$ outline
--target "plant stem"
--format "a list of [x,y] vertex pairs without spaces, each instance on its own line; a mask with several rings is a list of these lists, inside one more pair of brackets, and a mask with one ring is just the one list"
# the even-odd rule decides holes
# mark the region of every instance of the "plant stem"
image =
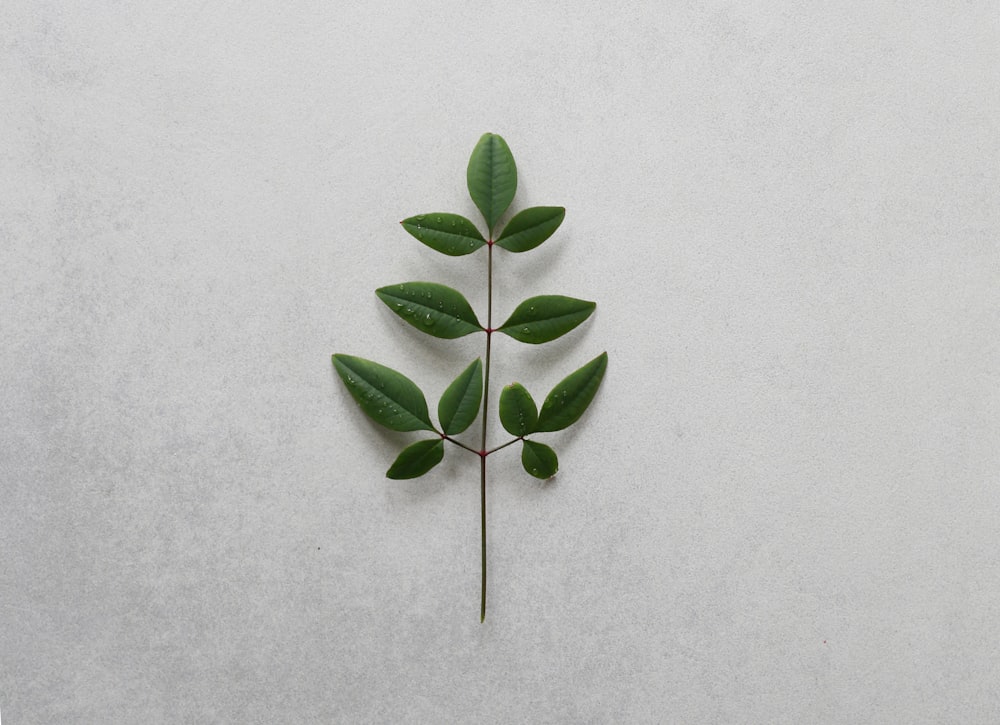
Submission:
[[481,529],[482,533],[481,544],[481,569],[482,573],[481,586],[481,623],[485,621],[486,603],[486,588],[487,580],[486,557],[486,456],[482,454],[481,459]]
[[509,446],[515,443],[524,439],[524,436],[519,436],[501,445],[486,452],[486,455],[489,455]]
[[445,434],[440,434],[444,440],[446,440],[460,447],[477,455],[479,455],[479,451],[470,447],[451,437]]
[[492,252],[493,248],[492,229],[488,244],[488,263],[487,276],[488,280],[486,342],[484,381],[482,430],[480,455],[481,461],[481,567],[482,577],[481,600],[481,623],[485,621],[486,603],[487,569],[486,554],[486,485],[487,477],[486,472],[487,416],[491,352],[492,324]]

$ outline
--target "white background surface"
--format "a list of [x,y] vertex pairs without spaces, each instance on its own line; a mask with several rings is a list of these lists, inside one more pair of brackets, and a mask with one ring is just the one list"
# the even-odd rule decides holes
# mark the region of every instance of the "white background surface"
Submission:
[[[1000,718],[1000,445],[1000,177],[1000,10],[995,2],[883,2],[462,3],[200,2],[3,2],[0,8],[0,701],[6,723],[341,722],[996,723]],[[520,379],[539,397],[562,376],[605,349],[611,358],[603,389],[578,427],[545,438],[561,455],[560,474],[546,486],[521,473],[515,451],[491,459],[489,617],[480,626],[477,460],[456,450],[426,478],[400,484],[382,476],[398,450],[417,436],[382,432],[364,418],[331,372],[330,352],[360,354],[407,372],[435,402],[448,381],[482,349],[480,336],[442,342],[409,329],[371,294],[377,286],[417,278],[454,285],[482,309],[485,256],[448,259],[413,241],[396,222],[427,210],[475,214],[465,190],[465,164],[481,132],[502,133],[520,165],[516,206],[566,205],[564,227],[534,253],[497,255],[497,315],[531,294],[564,293],[599,302],[587,325],[543,349],[497,340],[493,386]]]

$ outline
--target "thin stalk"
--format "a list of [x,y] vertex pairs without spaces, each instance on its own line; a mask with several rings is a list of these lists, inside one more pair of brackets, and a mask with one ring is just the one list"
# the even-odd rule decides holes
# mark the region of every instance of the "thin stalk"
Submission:
[[482,574],[481,603],[481,623],[485,621],[486,602],[487,568],[486,555],[486,485],[487,477],[486,472],[487,416],[491,354],[492,322],[492,258],[493,242],[491,229],[490,240],[488,244],[488,267],[487,271],[488,285],[487,308],[486,345],[485,361],[481,449],[479,453],[481,460],[481,570]]
[[461,448],[476,454],[479,455],[479,451],[468,446],[453,438],[452,437],[442,433],[440,434],[443,439],[449,441],[454,444]]
[[486,603],[486,588],[487,580],[486,557],[486,456],[481,454],[481,529],[482,533],[481,544],[481,569],[482,573],[481,596],[481,623],[485,621]]
[[486,455],[489,455],[520,441],[521,441],[525,438],[523,436],[519,436],[501,445],[486,452]]

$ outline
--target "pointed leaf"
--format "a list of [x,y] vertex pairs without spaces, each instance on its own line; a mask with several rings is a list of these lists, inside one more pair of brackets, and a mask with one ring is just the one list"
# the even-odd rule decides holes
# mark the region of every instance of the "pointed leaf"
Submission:
[[514,383],[502,389],[499,401],[499,414],[503,427],[511,434],[520,437],[533,432],[538,418],[537,407],[529,392],[520,383]]
[[444,285],[426,282],[409,282],[385,287],[375,290],[378,297],[398,315],[418,329],[433,336],[446,339],[454,339],[483,329],[469,303],[460,292]]
[[499,135],[488,133],[483,135],[472,152],[467,171],[467,184],[472,199],[483,215],[491,232],[497,221],[510,204],[516,191],[517,179],[515,162],[507,144]]
[[564,296],[549,295],[529,298],[520,304],[505,323],[498,330],[522,342],[536,344],[547,342],[555,339],[570,331],[587,319],[595,309],[596,303]]
[[397,431],[434,430],[429,417],[426,401],[422,392],[410,379],[394,370],[369,360],[342,354],[334,354],[332,358],[334,367],[350,393],[366,414],[379,424]]
[[442,253],[452,256],[459,256],[471,253],[485,245],[486,241],[472,222],[463,216],[445,213],[431,213],[408,218],[400,222],[404,229],[421,242]]
[[443,459],[444,451],[443,439],[438,438],[416,442],[403,450],[396,459],[385,475],[391,479],[409,479],[422,476],[439,463]]
[[593,399],[602,381],[607,365],[606,351],[558,383],[545,399],[540,413],[536,431],[556,431],[564,429],[578,420]]
[[464,370],[448,387],[443,394],[439,403],[438,415],[444,434],[453,435],[464,432],[478,416],[483,390],[483,371],[481,359],[477,359]]
[[561,207],[533,207],[522,211],[517,214],[509,221],[496,241],[497,245],[513,252],[523,252],[535,248],[548,239],[561,224],[565,216],[565,209]]
[[525,470],[531,475],[541,479],[551,478],[558,470],[558,460],[556,454],[552,448],[544,444],[529,440],[524,440],[522,450],[522,464]]

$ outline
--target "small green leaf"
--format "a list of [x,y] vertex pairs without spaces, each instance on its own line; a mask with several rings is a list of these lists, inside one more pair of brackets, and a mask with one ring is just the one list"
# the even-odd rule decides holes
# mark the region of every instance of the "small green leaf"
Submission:
[[531,475],[541,479],[551,478],[558,470],[558,460],[556,454],[552,448],[544,444],[529,440],[524,440],[522,450],[522,464],[525,470]]
[[553,388],[543,403],[536,430],[548,432],[562,430],[577,421],[593,399],[602,381],[607,365],[607,353],[605,352],[565,378]]
[[496,241],[497,245],[512,252],[523,252],[537,247],[551,236],[561,224],[565,216],[565,209],[561,207],[533,207],[522,211],[517,214],[509,221]]
[[409,446],[402,451],[388,470],[386,476],[391,479],[410,479],[419,477],[426,473],[435,466],[443,459],[444,451],[443,438],[419,441]]
[[444,213],[432,213],[414,216],[400,222],[405,230],[417,239],[437,251],[452,256],[462,256],[473,252],[487,243],[472,221],[460,215]]
[[520,304],[505,323],[498,330],[522,342],[536,344],[547,342],[555,339],[570,331],[587,319],[595,309],[596,303],[564,296],[549,295],[530,298]]
[[510,150],[503,138],[496,134],[486,133],[481,138],[472,152],[467,171],[467,182],[470,196],[483,215],[491,232],[497,221],[509,206],[515,194],[517,183],[516,165]]
[[454,435],[462,432],[467,429],[477,417],[483,393],[483,368],[481,359],[477,359],[464,370],[446,389],[439,402],[438,416],[445,434]]
[[434,430],[429,417],[426,400],[421,390],[408,378],[392,369],[369,360],[342,354],[333,354],[332,359],[335,368],[348,390],[366,414],[379,424],[396,431]]
[[520,383],[514,383],[502,389],[499,401],[499,414],[503,427],[511,434],[520,437],[528,434],[534,431],[538,418],[537,407],[529,392]]
[[469,303],[460,292],[444,285],[426,282],[409,282],[385,287],[376,290],[376,294],[391,310],[418,329],[433,336],[446,339],[454,339],[483,329]]

